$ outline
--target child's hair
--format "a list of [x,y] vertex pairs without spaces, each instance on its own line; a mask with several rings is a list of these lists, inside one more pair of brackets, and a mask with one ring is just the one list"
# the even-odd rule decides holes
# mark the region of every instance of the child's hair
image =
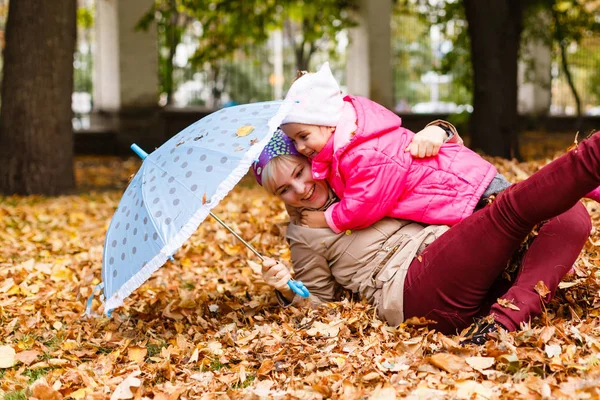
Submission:
[[272,159],[264,166],[261,174],[263,187],[271,194],[275,194],[276,189],[274,179],[274,173],[284,167],[290,167],[297,163],[302,158],[295,155],[282,155]]

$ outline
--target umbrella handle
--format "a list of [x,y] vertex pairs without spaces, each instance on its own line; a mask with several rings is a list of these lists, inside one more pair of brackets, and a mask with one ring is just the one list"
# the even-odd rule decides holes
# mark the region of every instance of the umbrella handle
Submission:
[[293,292],[298,295],[304,298],[308,298],[310,294],[310,293],[303,283],[300,281],[296,281],[292,279],[288,280],[288,285]]

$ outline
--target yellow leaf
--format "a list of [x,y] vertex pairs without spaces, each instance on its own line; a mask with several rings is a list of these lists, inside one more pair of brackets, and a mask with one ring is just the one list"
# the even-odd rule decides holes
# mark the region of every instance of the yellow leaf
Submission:
[[468,370],[468,366],[464,359],[456,355],[447,353],[438,353],[430,356],[430,363],[435,366],[447,372],[452,373],[457,373],[461,371]]
[[147,349],[143,347],[137,346],[130,346],[127,350],[127,354],[129,361],[133,361],[139,364],[143,363],[147,354]]
[[15,351],[12,347],[8,346],[0,346],[0,368],[11,368],[15,363]]
[[77,390],[69,395],[70,397],[75,399],[77,400],[84,399],[88,393],[92,392],[92,389],[90,388],[83,388],[78,390]]
[[545,298],[550,292],[550,291],[547,287],[543,281],[538,281],[534,287],[535,291],[543,298]]
[[507,308],[518,311],[521,309],[513,303],[512,300],[500,298],[499,299],[498,297],[497,302],[501,307]]
[[250,125],[246,125],[239,128],[238,128],[237,132],[237,136],[239,137],[243,137],[249,135],[254,129],[254,127]]

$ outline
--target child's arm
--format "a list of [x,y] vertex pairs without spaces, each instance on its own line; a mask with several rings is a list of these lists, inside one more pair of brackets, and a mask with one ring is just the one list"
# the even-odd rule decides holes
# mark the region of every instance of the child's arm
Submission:
[[[334,232],[339,233],[346,230],[366,228],[384,217],[389,215],[396,206],[404,191],[407,172],[409,165],[403,165],[405,160],[390,158],[385,154],[375,149],[362,149],[352,154],[345,155],[343,162],[348,168],[341,167],[340,169],[350,171],[345,177],[346,186],[344,191],[344,195],[339,202],[332,205],[325,212],[325,218],[328,225]],[[406,159],[412,159],[407,154]]]
[[329,227],[325,218],[324,211],[303,211],[300,218],[300,224],[312,228],[327,228]]
[[449,122],[441,120],[437,120],[430,123],[422,130],[416,133],[410,145],[406,148],[405,152],[410,152],[413,157],[420,158],[435,156],[438,154],[441,147],[444,143],[456,143],[462,145],[464,141],[460,137],[455,127]]

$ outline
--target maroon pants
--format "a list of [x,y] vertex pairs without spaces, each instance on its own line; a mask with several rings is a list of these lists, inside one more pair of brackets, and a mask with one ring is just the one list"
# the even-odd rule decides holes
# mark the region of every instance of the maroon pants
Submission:
[[[477,317],[491,312],[499,322],[509,330],[515,330],[521,322],[541,313],[541,300],[534,287],[541,280],[551,292],[543,301],[550,301],[560,281],[577,258],[591,230],[589,215],[579,200],[600,184],[600,133],[579,144],[578,148],[555,160],[527,179],[508,188],[498,196],[495,202],[455,225],[425,249],[421,256],[410,264],[404,286],[404,317],[423,316],[438,322],[431,327],[443,333],[453,333],[469,325]],[[509,259],[536,224],[547,220],[524,257],[518,275],[512,284],[502,288],[497,278],[503,273]],[[520,310],[505,309],[494,302],[499,295],[515,304]]]

